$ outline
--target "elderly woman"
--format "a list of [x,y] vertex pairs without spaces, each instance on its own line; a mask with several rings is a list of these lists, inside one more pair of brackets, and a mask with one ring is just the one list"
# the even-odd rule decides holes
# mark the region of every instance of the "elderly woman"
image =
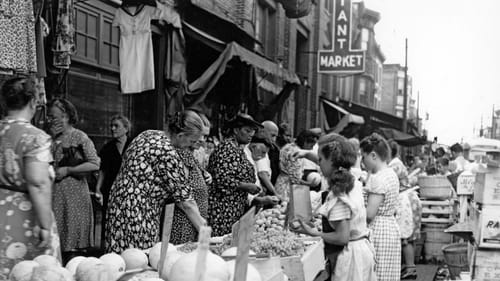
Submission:
[[93,214],[88,184],[85,175],[99,169],[100,160],[93,143],[87,135],[82,131],[73,127],[78,121],[78,115],[74,105],[65,99],[53,99],[48,106],[49,129],[55,141],[54,152],[56,171],[56,181],[53,194],[53,207],[61,240],[61,245],[63,252],[81,250],[93,246]]
[[[122,156],[131,141],[128,137],[131,127],[130,121],[124,115],[116,115],[111,118],[111,126],[112,140],[104,145],[99,154],[101,161],[98,180],[97,182],[96,189],[98,196],[101,201],[103,214],[102,225],[106,225],[106,218],[105,216],[108,204],[110,189],[120,169],[122,161]],[[101,241],[105,241],[105,231],[102,231],[101,236]]]
[[220,236],[231,233],[233,224],[239,220],[244,213],[248,206],[248,194],[256,194],[260,192],[262,188],[255,184],[256,180],[254,168],[247,158],[242,146],[250,143],[255,132],[261,125],[253,120],[251,116],[244,114],[240,114],[230,123],[231,135],[219,145],[211,155],[209,162],[208,171],[214,178],[209,190],[209,220],[213,230],[213,236]]
[[0,225],[2,229],[0,236],[0,280],[10,280],[8,277],[11,269],[18,262],[22,260],[30,260],[39,255],[44,254],[54,255],[60,258],[59,241],[52,209],[52,183],[54,176],[54,171],[49,163],[53,160],[51,152],[51,139],[47,134],[31,125],[30,121],[36,112],[36,100],[34,87],[29,78],[15,78],[5,82],[1,90],[2,102],[6,110],[6,117],[0,120],[0,154],[5,157],[0,157]]
[[131,142],[123,160],[121,168],[116,179],[111,188],[107,213],[106,236],[106,251],[119,253],[129,248],[148,249],[160,240],[160,223],[161,211],[167,202],[175,202],[186,214],[197,229],[206,224],[206,220],[200,215],[197,205],[193,199],[190,187],[186,184],[188,170],[175,148],[186,148],[192,146],[200,139],[203,129],[203,122],[199,114],[193,111],[187,110],[183,112],[177,112],[168,125],[168,131],[148,130],[141,133]]
[[[202,167],[195,157],[193,151],[200,147],[204,142],[206,137],[209,133],[210,127],[210,123],[204,114],[199,114],[203,122],[203,130],[200,138],[196,143],[189,147],[185,148],[177,148],[177,151],[188,170],[187,186],[190,188],[199,210],[201,216],[206,219],[208,216],[208,189],[207,185],[211,182],[211,176]],[[181,207],[176,206],[174,210],[174,214],[171,231],[170,242],[175,245],[197,241],[198,231],[196,225],[196,221],[191,221],[190,217],[183,211]]]

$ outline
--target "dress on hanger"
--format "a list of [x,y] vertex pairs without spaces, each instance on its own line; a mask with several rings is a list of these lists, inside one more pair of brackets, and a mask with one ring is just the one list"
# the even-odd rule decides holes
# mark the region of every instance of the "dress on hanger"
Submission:
[[120,45],[119,52],[121,92],[125,94],[130,93],[138,93],[154,89],[155,85],[154,65],[153,60],[153,47],[151,35],[151,20],[161,18],[162,14],[161,10],[152,6],[142,5],[138,7],[134,14],[126,7],[122,7],[116,11],[113,26],[119,26],[120,30]]

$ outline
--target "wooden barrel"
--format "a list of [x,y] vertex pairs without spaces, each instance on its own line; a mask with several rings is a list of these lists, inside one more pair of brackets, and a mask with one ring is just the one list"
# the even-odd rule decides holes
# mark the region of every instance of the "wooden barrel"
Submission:
[[444,230],[449,226],[445,224],[425,224],[422,228],[422,232],[424,232],[426,237],[424,244],[424,255],[426,261],[430,261],[434,260],[439,262],[444,261],[444,256],[442,250],[442,248],[452,242],[452,235],[449,233],[445,233]]

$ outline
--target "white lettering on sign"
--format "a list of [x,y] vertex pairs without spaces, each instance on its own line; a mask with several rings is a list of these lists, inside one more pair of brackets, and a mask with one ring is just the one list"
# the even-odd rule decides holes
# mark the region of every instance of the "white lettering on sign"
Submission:
[[457,194],[460,195],[469,195],[473,194],[474,191],[475,175],[469,172],[462,172],[464,173],[460,174],[457,180]]

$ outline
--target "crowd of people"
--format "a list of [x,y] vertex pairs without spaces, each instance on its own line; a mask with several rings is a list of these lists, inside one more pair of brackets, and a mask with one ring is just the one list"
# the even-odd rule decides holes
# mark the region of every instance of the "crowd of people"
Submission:
[[[321,205],[314,210],[322,219],[321,231],[302,221],[293,231],[323,238],[329,271],[333,280],[397,280],[416,277],[413,243],[419,238],[421,207],[417,193],[412,187],[418,172],[430,172],[428,160],[415,159],[410,169],[400,160],[397,143],[388,141],[376,133],[362,139],[348,139],[335,133],[325,134],[318,128],[305,130],[293,138],[288,124],[277,125],[272,121],[257,122],[249,115],[241,113],[227,123],[227,134],[221,139],[210,135],[211,123],[205,115],[195,110],[178,111],[169,121],[167,131],[147,130],[130,139],[131,122],[120,114],[111,119],[112,139],[97,152],[91,139],[82,131],[74,127],[78,122],[78,112],[67,99],[54,99],[48,105],[48,126],[45,131],[30,124],[38,103],[32,84],[26,77],[6,81],[0,92],[6,116],[0,121],[0,199],[1,224],[5,229],[0,238],[0,267],[9,269],[17,262],[44,253],[59,256],[94,246],[94,219],[88,181],[88,174],[98,171],[96,193],[103,210],[103,230],[101,240],[106,251],[119,253],[130,247],[148,249],[160,240],[162,211],[166,204],[175,203],[170,242],[177,244],[196,241],[199,228],[210,224],[216,237],[231,233],[232,227],[251,206],[268,207],[290,200],[290,193],[295,185],[306,185],[320,195]],[[435,152],[435,173],[446,174],[452,172],[450,165],[462,170],[467,163],[461,160],[463,148],[452,145],[454,161],[450,162],[445,152]],[[7,270],[0,273],[0,280],[7,280]]]

